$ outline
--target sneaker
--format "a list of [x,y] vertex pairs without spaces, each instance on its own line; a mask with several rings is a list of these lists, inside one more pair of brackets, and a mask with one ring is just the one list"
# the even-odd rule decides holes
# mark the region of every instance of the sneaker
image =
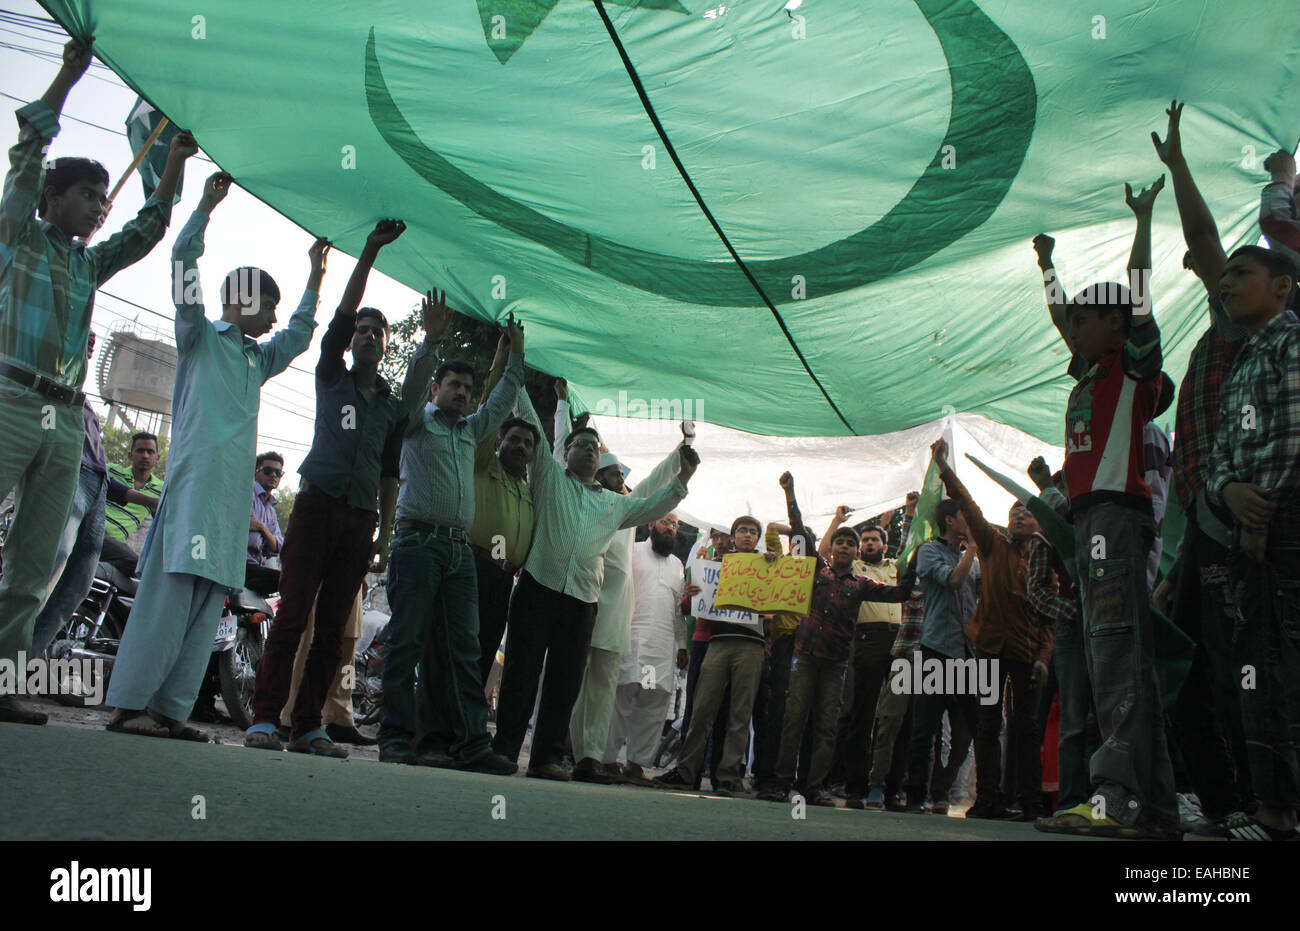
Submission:
[[[459,763],[456,768],[463,771],[494,775],[509,776],[517,772],[518,768],[517,764],[509,759],[494,752],[490,751],[482,755],[466,762]],[[568,778],[566,773],[564,778]]]
[[42,712],[32,710],[19,703],[13,695],[0,696],[0,722],[34,725],[45,725],[48,720],[48,715]]
[[439,768],[463,768],[454,757],[442,750],[434,748],[423,750],[415,754],[413,764],[418,765]]
[[886,806],[883,790],[879,788],[871,788],[865,800],[864,807],[868,810],[876,810],[881,811],[885,810]]
[[1273,828],[1260,822],[1254,817],[1241,812],[1236,812],[1223,823],[1229,840],[1236,841],[1300,841],[1300,829],[1285,830]]
[[613,781],[609,774],[603,771],[598,762],[593,758],[587,757],[578,762],[571,775],[572,780],[603,785],[611,785]]
[[1005,821],[1018,820],[1023,813],[1018,809],[1009,809],[1001,805],[983,804],[977,802],[965,812],[965,818],[970,819],[995,820]]
[[808,803],[820,807],[837,807],[833,795],[825,791],[816,791],[809,796]]
[[947,801],[932,801],[930,805],[930,813],[936,815],[947,816],[949,809],[949,805]]
[[846,798],[845,808],[859,810],[865,810],[866,806],[864,797],[860,795],[851,795]]
[[1209,820],[1205,815],[1198,796],[1194,793],[1187,793],[1177,792],[1178,817],[1180,829],[1186,833],[1200,834],[1212,826]]
[[693,782],[684,778],[679,769],[675,768],[651,781],[655,788],[690,791],[696,788]]
[[571,774],[562,766],[555,763],[547,763],[537,766],[530,766],[526,772],[526,776],[534,778],[541,778],[556,781],[571,781]]
[[331,724],[326,724],[325,729],[330,739],[336,743],[346,743],[356,746],[372,746],[377,744],[379,740],[361,734],[355,726],[343,726]]

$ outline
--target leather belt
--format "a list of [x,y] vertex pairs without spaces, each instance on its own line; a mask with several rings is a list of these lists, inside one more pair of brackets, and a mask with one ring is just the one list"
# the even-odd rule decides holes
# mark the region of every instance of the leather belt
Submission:
[[445,537],[457,542],[468,543],[468,533],[462,529],[427,523],[411,519],[403,519],[396,522],[396,531],[401,532],[417,532],[430,534],[434,536]]
[[45,397],[78,408],[83,406],[85,398],[84,392],[57,383],[45,377],[7,363],[0,362],[0,375],[31,389]]
[[477,558],[492,565],[497,568],[513,576],[517,573],[519,567],[504,559],[494,559],[486,548],[471,544],[471,548],[474,552]]

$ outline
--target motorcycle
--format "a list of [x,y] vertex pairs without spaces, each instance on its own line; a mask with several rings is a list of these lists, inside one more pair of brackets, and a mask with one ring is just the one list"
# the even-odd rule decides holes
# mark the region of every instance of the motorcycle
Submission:
[[381,714],[383,698],[382,679],[383,660],[386,652],[389,615],[373,608],[373,601],[376,594],[385,584],[385,579],[380,579],[372,585],[362,605],[362,634],[358,641],[354,661],[354,680],[352,698],[354,719],[357,726],[367,726],[378,722]]
[[209,680],[218,686],[228,715],[234,725],[242,729],[252,726],[252,702],[258,666],[267,642],[270,625],[280,601],[279,593],[274,593],[264,598],[244,588],[227,597],[214,639],[212,656],[207,673]]
[[[121,640],[137,591],[138,579],[126,575],[110,563],[99,562],[90,591],[48,649],[49,659],[98,660],[103,662],[105,689],[112,670]],[[61,691],[56,697],[62,704],[83,707],[89,702],[85,695],[75,690]]]

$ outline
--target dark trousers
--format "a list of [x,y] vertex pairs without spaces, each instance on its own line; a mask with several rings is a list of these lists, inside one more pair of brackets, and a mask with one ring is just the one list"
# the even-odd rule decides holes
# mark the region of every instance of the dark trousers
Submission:
[[[958,768],[966,755],[968,737],[958,741],[959,716],[967,734],[976,732],[978,724],[978,697],[972,694],[954,695],[924,693],[912,696],[911,706],[913,715],[908,767],[905,788],[909,804],[925,801],[928,792],[930,799],[945,802]],[[949,712],[953,743],[948,766],[942,769],[936,768],[933,747],[945,709]],[[922,661],[933,659],[943,662],[947,657],[927,647],[921,646]],[[931,780],[931,769],[935,768],[935,777]]]
[[543,586],[526,571],[521,574],[510,601],[504,670],[499,695],[495,751],[516,762],[520,753],[544,667],[545,671],[530,755],[529,769],[561,761],[572,710],[581,688],[597,607]]
[[[432,751],[445,752],[454,741],[451,706],[440,670],[447,664],[439,639],[431,637],[426,641],[417,689],[418,752]],[[514,577],[506,570],[475,553],[478,600],[478,669],[480,680],[486,683],[506,627],[509,603]]]
[[791,632],[777,640],[772,646],[770,655],[766,657],[754,712],[755,756],[754,765],[756,782],[759,787],[769,786],[774,777],[786,710],[794,649],[795,636]]
[[1003,771],[1002,749],[999,740],[1008,685],[1011,699],[1008,715],[1008,750],[1006,766],[1015,770],[1014,775],[1008,773],[1008,786],[1014,786],[1022,807],[1027,811],[1038,808],[1041,802],[1041,744],[1037,730],[1037,688],[1031,685],[1032,666],[1029,662],[1011,659],[1005,653],[998,655],[978,653],[976,658],[985,663],[998,659],[997,700],[989,704],[979,704],[975,742],[977,777],[977,804],[994,807],[1000,800],[999,786]]
[[387,596],[392,610],[383,674],[384,702],[379,736],[381,747],[412,747],[417,725],[413,679],[428,636],[438,637],[445,663],[441,668],[456,740],[450,750],[461,761],[472,761],[490,752],[486,703],[479,671],[477,581],[472,551],[468,544],[422,531],[398,531],[391,548]]
[[281,601],[258,667],[253,702],[254,723],[278,723],[290,689],[294,659],[313,604],[316,608],[313,636],[292,714],[294,738],[321,728],[321,711],[340,662],[342,634],[369,561],[377,515],[314,492],[301,492],[295,500],[282,550],[279,583]]
[[1232,643],[1233,667],[1241,671],[1240,703],[1252,785],[1260,806],[1283,809],[1300,809],[1300,765],[1297,758],[1297,745],[1300,741],[1300,526],[1300,508],[1292,508],[1290,513],[1280,513],[1272,522],[1266,563],[1261,564],[1237,553],[1231,567],[1243,621]]
[[850,796],[865,796],[871,766],[870,755],[873,726],[882,685],[888,674],[891,660],[890,654],[897,632],[896,625],[876,622],[857,625],[851,655],[852,693],[846,704],[848,708],[847,725],[837,742],[841,748],[845,768],[846,794]]
[[129,578],[135,576],[139,557],[135,551],[125,543],[105,535],[101,548],[100,561],[110,563]]
[[1216,821],[1244,807],[1249,784],[1249,768],[1238,697],[1238,682],[1233,674],[1229,646],[1237,625],[1237,607],[1230,576],[1228,549],[1204,533],[1191,515],[1184,533],[1172,620],[1198,644],[1172,716],[1171,757],[1176,750],[1181,762],[1179,778],[1197,793],[1208,817]]
[[[278,591],[281,585],[280,570],[251,563],[246,563],[245,588],[264,597]],[[283,566],[283,552],[280,559]],[[367,544],[367,555],[369,552],[369,544]]]
[[[728,685],[706,743],[705,759],[708,766],[701,766],[696,777],[696,787],[698,788],[706,769],[711,780],[716,779],[723,751],[730,710],[731,691]],[[686,692],[682,728],[683,742],[688,731],[693,713],[695,695],[701,669],[709,647],[709,641],[696,641],[692,640],[689,647]]]

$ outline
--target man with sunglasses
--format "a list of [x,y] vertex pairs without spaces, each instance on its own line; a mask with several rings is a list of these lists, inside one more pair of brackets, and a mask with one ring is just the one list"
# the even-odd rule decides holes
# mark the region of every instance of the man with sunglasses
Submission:
[[284,468],[283,458],[276,451],[258,454],[254,475],[245,579],[245,587],[263,596],[278,591],[280,583],[280,570],[266,565],[267,560],[279,554],[284,541],[284,536],[279,525],[273,493],[280,483]]

